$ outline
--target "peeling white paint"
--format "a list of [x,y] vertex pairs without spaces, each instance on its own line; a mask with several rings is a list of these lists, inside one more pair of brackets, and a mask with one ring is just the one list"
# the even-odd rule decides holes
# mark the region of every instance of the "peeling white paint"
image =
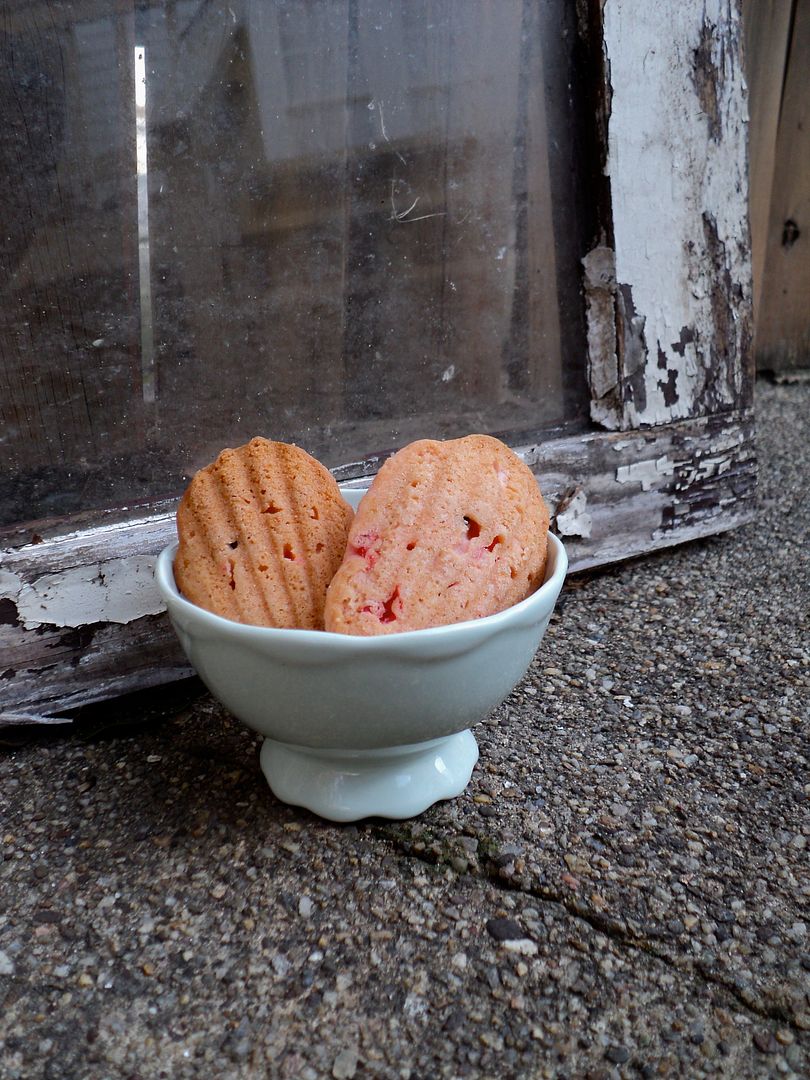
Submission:
[[714,439],[711,445],[711,454],[717,454],[724,453],[735,450],[742,445],[743,439],[740,433],[721,436]]
[[562,510],[557,512],[556,520],[557,530],[562,536],[571,537],[590,538],[592,530],[592,518],[587,508],[587,496],[584,490],[580,488],[564,506]]
[[616,472],[616,479],[619,484],[634,483],[640,483],[642,491],[649,491],[659,480],[663,476],[674,475],[675,464],[668,456],[664,455],[655,460],[649,460],[619,467]]
[[88,567],[77,567],[50,574],[43,574],[30,584],[19,583],[16,591],[2,593],[16,603],[19,621],[29,630],[44,624],[72,628],[97,622],[128,623],[147,615],[157,614],[165,609],[154,579],[155,558],[150,557],[131,557],[104,562]]
[[646,0],[604,0],[604,33],[611,92],[607,170],[611,184],[617,288],[632,305],[625,314],[627,326],[634,324],[644,370],[637,369],[633,390],[621,402],[620,426],[658,425],[702,413],[701,402],[710,397],[712,408],[734,405],[740,393],[747,348],[746,320],[737,316],[750,309],[751,286],[747,220],[747,176],[746,153],[747,98],[740,56],[740,17],[738,5],[722,0],[683,0],[676,4],[654,4]]

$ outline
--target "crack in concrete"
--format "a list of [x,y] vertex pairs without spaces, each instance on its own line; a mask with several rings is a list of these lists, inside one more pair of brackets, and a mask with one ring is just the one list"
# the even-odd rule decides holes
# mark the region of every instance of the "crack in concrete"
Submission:
[[581,920],[619,945],[637,950],[690,977],[700,976],[705,982],[721,989],[733,997],[740,1005],[761,1018],[785,1023],[798,1030],[789,1010],[775,1002],[769,1002],[748,987],[741,987],[731,980],[725,978],[703,961],[657,949],[649,939],[630,932],[619,920],[602,916],[578,904],[573,904],[563,895],[550,890],[530,885],[526,887],[493,878],[491,874],[486,874],[487,880],[508,890],[512,889],[547,903],[557,903],[570,916]]
[[[799,1031],[791,1010],[778,1002],[768,1000],[748,986],[740,986],[731,979],[724,977],[700,958],[681,957],[655,947],[649,939],[630,930],[626,922],[594,911],[570,897],[549,888],[508,878],[499,873],[500,868],[488,858],[478,861],[478,869],[472,867],[467,871],[470,876],[492,885],[505,892],[516,892],[547,904],[555,904],[571,917],[586,923],[590,928],[606,936],[616,945],[643,953],[685,976],[698,979],[725,992],[740,1006],[761,1019],[786,1024],[794,1031]],[[401,854],[430,866],[445,866],[453,871],[458,879],[461,875],[438,853],[434,859],[419,852],[391,827],[375,827],[376,833],[394,844]]]

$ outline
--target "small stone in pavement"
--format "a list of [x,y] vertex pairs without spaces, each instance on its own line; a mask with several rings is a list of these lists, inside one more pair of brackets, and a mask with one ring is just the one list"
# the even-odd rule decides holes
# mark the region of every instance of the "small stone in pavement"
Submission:
[[630,1057],[630,1052],[627,1047],[619,1045],[615,1045],[608,1048],[605,1057],[614,1064],[622,1064],[628,1061]]
[[332,1069],[332,1075],[335,1080],[351,1080],[356,1074],[358,1062],[358,1051],[354,1048],[340,1050],[334,1061]]
[[515,920],[506,918],[494,918],[487,920],[486,928],[490,935],[497,941],[519,940],[525,938],[526,934],[520,926]]

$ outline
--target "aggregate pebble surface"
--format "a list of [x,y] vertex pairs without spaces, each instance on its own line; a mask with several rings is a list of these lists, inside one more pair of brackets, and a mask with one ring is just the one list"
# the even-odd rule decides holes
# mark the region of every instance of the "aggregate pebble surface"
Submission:
[[3,1078],[214,1077],[344,1078],[579,1077],[801,1077],[810,1074],[810,770],[807,763],[810,702],[810,508],[806,495],[810,441],[810,385],[758,386],[760,514],[755,525],[569,582],[531,671],[505,704],[476,729],[482,755],[466,794],[411,821],[333,825],[274,800],[258,769],[257,740],[198,690],[186,708],[132,728],[39,735],[0,756],[0,1074]]

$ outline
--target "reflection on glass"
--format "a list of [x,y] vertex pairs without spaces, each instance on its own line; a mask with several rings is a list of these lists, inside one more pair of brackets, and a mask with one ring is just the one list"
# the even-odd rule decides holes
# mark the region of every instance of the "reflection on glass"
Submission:
[[145,48],[136,45],[134,51],[136,140],[138,249],[139,253],[139,288],[141,331],[140,341],[141,349],[142,397],[145,404],[154,403],[156,396],[154,361],[154,338],[152,310],[149,227],[148,173],[146,115],[146,71]]
[[578,263],[588,240],[577,146],[576,24],[566,0],[449,0],[381,0],[182,2],[101,7],[89,1],[7,5],[1,77],[8,121],[1,132],[5,275],[0,285],[1,520],[8,522],[176,494],[196,467],[256,434],[297,442],[333,466],[424,436],[446,437],[483,429],[511,435],[585,422],[584,339]]

